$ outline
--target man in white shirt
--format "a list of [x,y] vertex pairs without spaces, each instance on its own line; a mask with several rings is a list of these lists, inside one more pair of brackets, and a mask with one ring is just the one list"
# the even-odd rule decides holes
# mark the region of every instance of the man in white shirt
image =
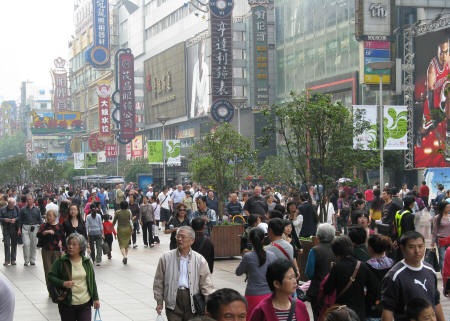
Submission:
[[59,222],[59,209],[53,197],[49,197],[47,201],[46,210],[47,213],[50,210],[54,211],[56,215],[57,219],[56,221]]
[[149,200],[153,195],[153,188],[150,184],[148,187],[148,190],[146,194],[146,196]]
[[180,184],[178,185],[177,186],[177,190],[176,190],[171,194],[171,198],[173,202],[173,209],[175,209],[178,203],[181,203],[186,195],[181,184]]
[[170,216],[170,204],[171,200],[170,196],[168,192],[168,188],[164,185],[162,193],[160,193],[158,197],[160,205],[160,219],[163,224],[164,227],[166,222],[169,220]]

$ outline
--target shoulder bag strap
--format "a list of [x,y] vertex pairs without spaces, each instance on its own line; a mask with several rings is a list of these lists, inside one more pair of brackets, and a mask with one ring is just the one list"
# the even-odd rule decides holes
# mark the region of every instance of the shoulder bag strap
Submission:
[[291,302],[291,306],[287,320],[287,321],[291,321],[293,320],[294,312],[295,314],[296,302],[296,298],[293,294]]
[[272,243],[272,245],[276,247],[286,256],[289,261],[291,260],[291,259],[287,253],[281,246],[276,243]]
[[64,267],[67,274],[69,278],[69,281],[73,280],[72,279],[72,277],[70,269],[67,262],[63,262]]
[[346,292],[354,282],[356,280],[356,276],[360,267],[361,263],[362,262],[358,260],[356,266],[352,275],[345,288],[340,292],[336,298],[338,298]]

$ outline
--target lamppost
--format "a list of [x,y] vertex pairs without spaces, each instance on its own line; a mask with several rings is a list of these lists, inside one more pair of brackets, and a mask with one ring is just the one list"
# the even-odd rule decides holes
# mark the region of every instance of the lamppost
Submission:
[[380,174],[380,188],[384,188],[384,107],[382,101],[382,87],[383,83],[382,79],[384,74],[393,67],[395,63],[392,61],[382,61],[378,62],[371,62],[366,65],[373,70],[379,77],[379,104],[380,110],[379,114],[380,140],[379,138],[380,144],[380,170],[379,168]]
[[163,150],[163,186],[166,186],[166,150],[165,131],[165,125],[170,118],[161,116],[157,118],[160,123],[162,124],[163,128],[162,136]]

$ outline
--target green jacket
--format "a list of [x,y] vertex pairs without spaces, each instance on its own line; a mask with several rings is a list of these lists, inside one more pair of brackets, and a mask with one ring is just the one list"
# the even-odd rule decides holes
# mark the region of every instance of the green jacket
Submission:
[[[63,282],[70,280],[64,267],[64,263],[69,264],[71,271],[71,263],[68,255],[63,255],[54,262],[48,275],[48,280],[50,285],[58,287],[63,287]],[[99,300],[95,278],[94,270],[89,258],[82,256],[82,264],[86,272],[86,279],[88,291],[91,297],[91,305],[95,301]],[[72,294],[70,289],[65,299],[62,303],[70,307],[72,300]]]

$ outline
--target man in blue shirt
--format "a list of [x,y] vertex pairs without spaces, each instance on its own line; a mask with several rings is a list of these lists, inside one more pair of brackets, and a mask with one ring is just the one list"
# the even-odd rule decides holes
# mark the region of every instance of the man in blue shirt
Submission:
[[102,187],[100,191],[97,196],[98,196],[103,214],[104,215],[106,215],[108,212],[107,208],[108,194],[106,193],[104,188]]

